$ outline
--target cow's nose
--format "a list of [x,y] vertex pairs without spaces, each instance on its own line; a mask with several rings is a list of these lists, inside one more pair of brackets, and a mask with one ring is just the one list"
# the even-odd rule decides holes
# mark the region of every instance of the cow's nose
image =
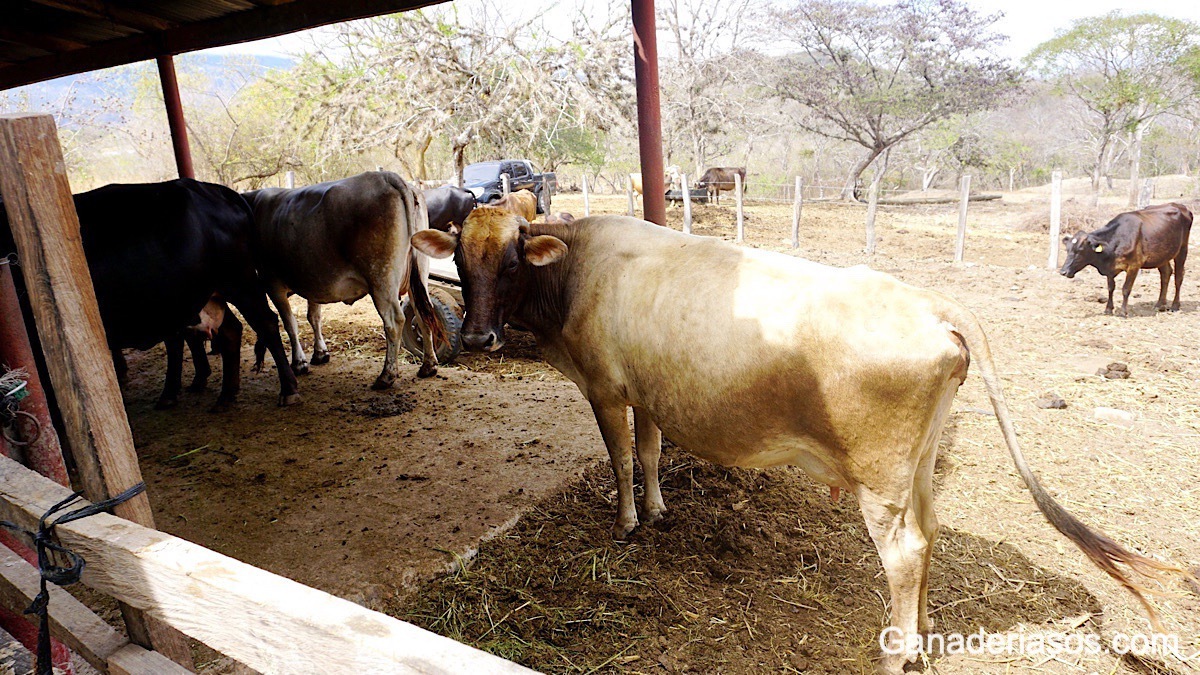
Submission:
[[1068,278],[1072,278],[1075,276],[1073,271],[1070,270],[1068,266],[1064,265],[1059,271],[1062,275]]
[[476,351],[493,351],[497,342],[497,336],[495,330],[489,330],[485,332],[463,332],[461,336],[463,345],[469,350]]

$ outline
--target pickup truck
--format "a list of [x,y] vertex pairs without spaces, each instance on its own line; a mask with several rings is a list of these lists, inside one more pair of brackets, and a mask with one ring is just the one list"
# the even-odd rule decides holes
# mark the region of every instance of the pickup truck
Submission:
[[527,159],[487,161],[471,164],[464,168],[464,187],[473,193],[478,203],[485,204],[501,197],[503,192],[501,174],[508,174],[511,192],[526,189],[533,192],[537,198],[537,213],[550,213],[552,196],[558,187],[555,173],[551,172],[538,174]]

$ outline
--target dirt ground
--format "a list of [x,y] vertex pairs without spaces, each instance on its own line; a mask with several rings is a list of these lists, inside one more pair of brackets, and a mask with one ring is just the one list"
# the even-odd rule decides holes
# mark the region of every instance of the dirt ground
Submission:
[[[391,392],[372,392],[367,388],[381,367],[384,343],[378,317],[367,301],[325,312],[333,361],[301,379],[302,405],[279,410],[274,372],[246,373],[239,406],[228,414],[208,414],[216,390],[185,396],[175,411],[153,411],[164,368],[161,350],[131,356],[130,416],[159,526],[175,535],[548,672],[870,673],[886,611],[887,584],[852,495],[833,503],[827,490],[796,470],[731,470],[696,461],[672,446],[663,454],[667,520],[636,531],[627,543],[610,540],[616,493],[599,433],[578,390],[539,359],[536,344],[517,332],[501,355],[465,357],[430,381],[418,381],[412,364]],[[1157,274],[1139,279],[1128,320],[1102,315],[1103,279],[1089,270],[1070,281],[1046,269],[1048,238],[1039,228],[1045,196],[1033,191],[971,206],[965,264],[952,264],[957,204],[879,208],[877,254],[864,255],[863,207],[809,202],[804,208],[799,255],[832,265],[868,264],[915,285],[938,288],[972,308],[985,323],[1029,462],[1054,494],[1082,519],[1139,551],[1194,567],[1200,564],[1200,357],[1200,274],[1187,277],[1181,313],[1154,313]],[[962,386],[943,439],[937,471],[937,501],[943,532],[934,552],[930,598],[932,616],[942,632],[1056,631],[1098,636],[1106,646],[1119,633],[1149,632],[1139,605],[1044,522],[1012,468],[978,376]],[[1137,658],[1107,651],[1083,656],[938,656],[918,667],[941,673],[1188,673],[1200,667],[1168,656]],[[791,205],[750,202],[746,211],[747,244],[790,252]],[[1200,649],[1200,601],[1175,592],[1155,600],[1184,657]],[[696,205],[694,233],[733,239],[732,199],[729,206]],[[592,196],[593,212],[624,212],[625,196]],[[1128,428],[1094,419],[1098,406],[1132,413]],[[1129,379],[1105,380],[1095,371],[1114,360],[1129,365]],[[553,208],[583,215],[579,195],[560,195]],[[1067,409],[1039,409],[1033,402],[1051,392],[1066,400]],[[669,210],[669,223],[679,228],[681,209]]]

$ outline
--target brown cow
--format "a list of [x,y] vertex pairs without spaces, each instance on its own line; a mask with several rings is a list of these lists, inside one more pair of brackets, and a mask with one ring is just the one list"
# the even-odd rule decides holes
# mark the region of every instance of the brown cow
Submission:
[[[762,467],[795,464],[828,486],[854,491],[883,563],[891,593],[891,620],[901,638],[931,629],[927,606],[929,562],[939,527],[933,503],[933,476],[940,435],[971,358],[977,362],[1011,456],[1034,501],[1050,522],[1153,611],[1116,562],[1142,573],[1186,571],[1136,554],[1084,526],[1043,489],[1021,454],[985,334],[972,313],[946,296],[909,286],[865,267],[838,269],[784,255],[683,234],[620,215],[585,218],[570,226],[530,225],[497,209],[479,208],[470,215],[460,236],[429,230],[412,237],[416,250],[440,259],[454,255],[464,286],[466,313],[461,339],[467,349],[493,351],[503,346],[505,322],[519,323],[533,332],[548,361],[576,383],[593,408],[617,478],[618,516],[612,534],[621,539],[638,525],[633,488],[633,460],[626,409],[633,407],[637,455],[645,474],[644,517],[653,522],[665,512],[657,471],[662,433],[697,456],[725,466]],[[900,674],[906,655],[902,650],[884,663],[886,672]]]
[[1125,271],[1121,316],[1128,317],[1128,299],[1139,270],[1157,268],[1160,273],[1160,294],[1155,306],[1158,311],[1166,311],[1168,286],[1173,270],[1175,277],[1175,296],[1169,310],[1180,310],[1180,290],[1184,276],[1190,230],[1193,220],[1192,212],[1181,204],[1169,203],[1118,215],[1103,227],[1088,233],[1080,232],[1062,239],[1067,248],[1067,258],[1059,273],[1069,278],[1090,264],[1107,279],[1108,297],[1105,314],[1112,314],[1116,275]]
[[746,191],[746,169],[742,167],[716,167],[707,169],[696,185],[707,190],[709,203],[714,202],[718,204],[720,192],[725,191],[733,192],[736,188],[735,176],[740,176],[743,195]]
[[527,222],[533,222],[537,216],[537,198],[532,191],[524,189],[511,193],[505,197],[492,201],[490,205],[501,208],[516,215],[523,217]]

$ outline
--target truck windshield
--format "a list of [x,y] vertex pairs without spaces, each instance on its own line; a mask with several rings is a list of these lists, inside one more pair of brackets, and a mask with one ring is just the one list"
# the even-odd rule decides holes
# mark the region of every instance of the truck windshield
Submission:
[[464,170],[464,183],[469,186],[477,183],[481,183],[496,180],[499,174],[499,162],[484,162],[468,165]]

